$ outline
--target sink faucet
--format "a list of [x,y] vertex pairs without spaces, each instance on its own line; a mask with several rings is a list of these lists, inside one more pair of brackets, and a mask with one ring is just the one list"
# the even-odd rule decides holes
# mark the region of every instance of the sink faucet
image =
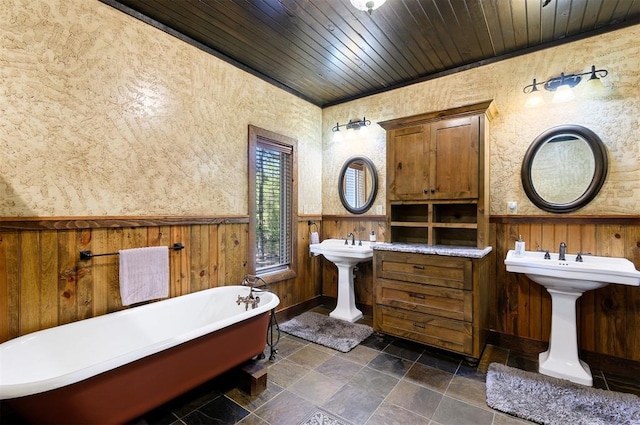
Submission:
[[355,235],[353,233],[349,233],[347,236],[347,237],[351,237],[351,245],[355,245]]
[[565,242],[561,242],[559,248],[559,256],[558,260],[562,261],[566,261],[565,255],[566,253],[566,246]]

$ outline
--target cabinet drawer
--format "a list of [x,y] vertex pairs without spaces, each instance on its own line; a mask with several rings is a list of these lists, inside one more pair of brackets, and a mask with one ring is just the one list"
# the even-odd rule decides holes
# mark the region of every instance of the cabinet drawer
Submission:
[[428,285],[395,282],[378,279],[376,286],[376,303],[383,305],[459,320],[471,322],[473,317],[472,311],[473,307],[473,296],[471,291]]
[[415,313],[377,305],[376,310],[377,327],[380,331],[426,344],[466,354],[473,355],[473,340],[472,327],[470,323],[427,314]]
[[429,255],[395,252],[381,252],[376,254],[376,274],[378,278],[438,286],[459,289],[472,290],[472,260],[465,258],[449,257],[434,255]]

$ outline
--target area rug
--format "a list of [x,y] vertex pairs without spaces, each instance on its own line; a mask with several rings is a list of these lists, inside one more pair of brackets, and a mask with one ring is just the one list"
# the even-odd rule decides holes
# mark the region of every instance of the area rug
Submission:
[[348,352],[373,333],[373,329],[367,325],[351,323],[346,321],[335,319],[325,315],[313,312],[306,312],[280,325],[280,329],[287,333],[312,342],[343,352]]
[[543,424],[556,425],[580,424],[589,425],[640,425],[640,398],[634,395],[592,388],[536,373],[528,372],[496,363],[489,364],[486,383],[487,404],[494,409],[525,419]]
[[344,422],[337,418],[321,410],[316,410],[306,419],[299,425],[348,425],[348,423]]

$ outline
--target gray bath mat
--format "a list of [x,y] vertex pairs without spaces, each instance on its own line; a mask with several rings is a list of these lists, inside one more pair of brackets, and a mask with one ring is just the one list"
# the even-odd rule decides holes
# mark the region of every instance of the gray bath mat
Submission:
[[321,410],[316,410],[306,419],[299,425],[348,425],[348,423],[344,422],[337,418]]
[[280,325],[280,329],[287,333],[318,344],[329,347],[342,352],[348,352],[373,333],[373,329],[369,326],[365,325],[352,323],[332,318],[328,316],[312,312],[306,312]]
[[556,425],[580,424],[589,425],[640,425],[640,398],[634,395],[591,388],[563,380],[517,369],[495,363],[489,365],[486,381],[487,404],[494,409],[525,419],[543,424]]

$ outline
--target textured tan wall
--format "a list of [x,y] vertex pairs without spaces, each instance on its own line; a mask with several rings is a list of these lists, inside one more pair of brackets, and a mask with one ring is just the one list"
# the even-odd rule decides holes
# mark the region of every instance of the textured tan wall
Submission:
[[[518,214],[548,214],[536,207],[526,198],[520,180],[521,163],[528,146],[541,133],[548,128],[563,124],[579,124],[594,130],[607,146],[609,157],[609,174],[599,196],[576,214],[638,214],[640,210],[640,88],[637,71],[640,67],[640,25],[534,53],[343,104],[323,110],[324,159],[323,164],[323,214],[346,214],[337,197],[337,180],[341,165],[348,156],[361,153],[371,157],[381,174],[382,183],[376,204],[383,207],[385,200],[385,134],[383,129],[374,123],[363,136],[350,130],[352,140],[336,144],[331,139],[331,126],[365,115],[374,122],[382,121],[425,112],[441,110],[491,99],[495,100],[499,114],[492,124],[491,149],[490,193],[492,214],[507,214],[507,201],[518,201]],[[602,80],[607,92],[603,98],[589,98],[580,90],[576,90],[576,100],[562,104],[547,104],[530,110],[524,107],[526,97],[522,92],[523,87],[531,83],[534,76],[539,81],[565,73],[589,72],[591,65],[609,69],[609,76]]]
[[[346,214],[337,197],[337,178],[343,162],[352,155],[363,154],[374,160],[382,180],[375,206],[382,208],[385,202],[385,132],[375,124],[361,132],[348,131],[344,142],[332,143],[330,126],[365,116],[374,122],[494,99],[500,112],[492,127],[491,154],[491,214],[506,214],[506,201],[517,200],[520,214],[543,214],[524,195],[519,177],[521,161],[530,142],[548,127],[568,123],[585,125],[600,135],[609,150],[609,175],[600,195],[578,214],[633,214],[640,211],[640,93],[636,72],[640,64],[640,25],[325,109],[324,111],[95,0],[0,1],[0,150],[0,216],[160,215],[247,214],[246,153],[247,124],[252,124],[299,139],[299,212],[313,214]],[[579,92],[576,101],[525,110],[522,89],[533,77],[544,79],[565,72],[586,72],[592,64],[609,69],[610,75],[603,81],[609,92],[604,99],[584,99]],[[368,214],[380,213],[375,207]]]
[[0,0],[0,150],[0,216],[175,215],[247,214],[247,125],[251,124],[299,139],[299,212],[321,213],[322,137],[320,109],[183,42],[95,0]]

